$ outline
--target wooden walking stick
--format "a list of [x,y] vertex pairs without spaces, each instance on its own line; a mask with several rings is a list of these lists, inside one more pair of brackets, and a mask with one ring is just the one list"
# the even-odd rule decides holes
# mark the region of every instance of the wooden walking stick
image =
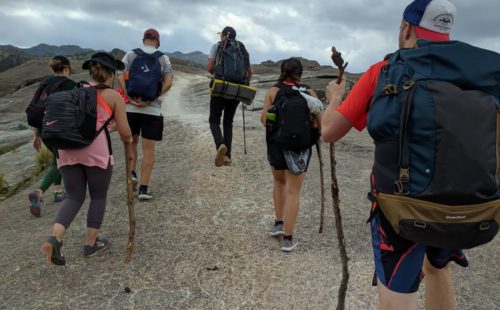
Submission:
[[323,163],[321,149],[320,145],[320,141],[317,141],[316,145],[316,149],[318,154],[319,165],[320,171],[320,184],[321,192],[320,213],[320,219],[319,234],[322,234],[323,230],[324,223],[325,197],[324,182]]
[[135,241],[135,237],[136,221],[134,204],[133,191],[133,185],[131,177],[131,164],[132,158],[130,154],[130,142],[123,142],[125,152],[126,174],[127,203],[129,216],[129,232],[127,245],[125,253],[125,263],[129,262],[134,249]]
[[[336,173],[336,164],[334,143],[330,143],[331,178],[332,182],[331,187],[332,191],[333,207],[338,243],[341,257],[342,267],[342,277],[340,286],[338,292],[337,310],[345,308],[345,299],[349,277],[348,262],[348,258],[344,239],[344,235],[340,210],[339,205],[339,191]],[[332,47],[332,60],[339,70],[339,75],[337,79],[337,84],[341,83],[343,74],[348,63],[344,63],[341,53],[336,50],[335,47]]]

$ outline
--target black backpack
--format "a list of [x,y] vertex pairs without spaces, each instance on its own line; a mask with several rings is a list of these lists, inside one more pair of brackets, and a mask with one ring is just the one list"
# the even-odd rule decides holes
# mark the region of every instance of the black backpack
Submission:
[[245,84],[247,79],[248,55],[247,51],[242,43],[233,39],[226,39],[226,40],[219,42],[216,58],[214,76],[215,78],[239,84]]
[[107,127],[114,116],[109,117],[100,129],[96,130],[98,97],[96,89],[104,89],[110,87],[106,85],[98,85],[91,87],[84,87],[80,82],[77,88],[71,90],[56,92],[50,95],[46,101],[46,108],[42,126],[41,138],[44,144],[50,147],[60,149],[76,149],[90,145],[102,130],[105,130],[108,140],[108,146],[110,146],[110,139]]
[[277,113],[276,121],[269,141],[284,150],[300,151],[310,147],[316,143],[319,136],[319,130],[312,127],[311,115],[305,98],[300,95],[300,89],[306,90],[306,85],[296,85],[298,89],[294,89],[290,86],[282,84],[272,105],[269,111]]
[[46,106],[46,101],[49,95],[59,90],[62,85],[69,79],[65,77],[61,77],[53,83],[49,83],[47,79],[41,82],[40,83],[30,103],[25,110],[28,124],[31,126],[41,130],[44,115]]

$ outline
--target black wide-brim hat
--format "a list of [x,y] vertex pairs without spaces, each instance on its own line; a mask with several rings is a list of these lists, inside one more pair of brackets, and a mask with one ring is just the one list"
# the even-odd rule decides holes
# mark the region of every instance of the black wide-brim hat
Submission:
[[94,54],[93,54],[90,59],[84,62],[82,66],[82,69],[86,70],[90,68],[90,63],[93,61],[99,63],[104,66],[110,69],[115,70],[120,70],[118,71],[124,70],[125,66],[123,62],[119,60],[114,58],[111,54],[104,52],[99,52]]

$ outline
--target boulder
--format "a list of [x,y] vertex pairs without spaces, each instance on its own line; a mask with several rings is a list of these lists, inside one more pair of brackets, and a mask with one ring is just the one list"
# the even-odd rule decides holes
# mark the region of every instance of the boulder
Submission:
[[8,150],[8,151],[13,150],[25,144],[29,143],[32,138],[33,134],[32,130],[28,129],[18,131],[6,131],[0,130],[0,155],[4,153]]
[[0,193],[8,193],[16,191],[21,186],[38,174],[39,170],[36,159],[36,153],[31,144],[28,143],[14,150],[0,156],[0,175],[3,179],[0,179]]

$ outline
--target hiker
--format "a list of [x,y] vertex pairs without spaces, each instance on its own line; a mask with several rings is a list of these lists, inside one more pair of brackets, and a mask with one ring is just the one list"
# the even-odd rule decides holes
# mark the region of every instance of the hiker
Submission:
[[[312,152],[311,146],[316,142],[319,137],[320,114],[312,116],[305,100],[298,91],[306,92],[317,99],[316,93],[309,87],[301,83],[302,65],[299,59],[291,58],[284,61],[281,65],[281,73],[276,84],[266,92],[261,118],[261,123],[267,127],[266,138],[268,160],[271,166],[274,182],[273,198],[275,215],[275,222],[270,235],[277,237],[282,237],[281,250],[287,252],[292,251],[298,244],[297,238],[292,237],[299,207],[299,198],[302,183],[309,164]],[[292,141],[281,141],[277,133],[283,129],[284,124],[279,127],[275,127],[277,123],[281,123],[280,113],[286,113],[277,106],[282,105],[298,106],[302,109],[291,110],[294,115],[287,114],[287,121],[294,117],[302,117],[302,119],[310,120],[310,130],[316,127],[317,137],[311,137],[311,132],[307,132],[308,140],[297,149],[289,150],[299,143]],[[291,125],[300,131],[306,132],[307,128],[297,128],[296,124],[305,122],[291,121]]]
[[[56,55],[49,62],[49,66],[54,73],[54,76],[48,78],[41,82],[39,87],[34,96],[30,105],[35,104],[42,101],[53,92],[73,89],[77,84],[69,78],[71,71],[70,61],[66,57],[61,55]],[[61,175],[57,167],[56,156],[57,149],[49,148],[52,155],[51,163],[44,175],[40,181],[37,189],[29,193],[28,198],[30,202],[29,212],[36,217],[41,217],[41,209],[44,203],[43,195],[48,188],[53,184],[53,200],[55,203],[63,200],[65,196],[61,183]],[[28,107],[27,111],[29,123],[31,117],[37,120],[32,123],[33,127],[33,146],[36,151],[41,152],[42,144],[40,137],[41,133],[41,122],[43,118],[43,109],[38,111],[32,110]]]
[[[464,268],[469,264],[461,249],[446,249],[429,246],[406,239],[396,233],[384,214],[376,209],[371,216],[371,229],[375,266],[375,277],[381,309],[417,309],[417,291],[423,274],[425,285],[425,309],[455,309],[455,297],[448,264],[452,260]],[[386,59],[371,66],[360,78],[347,97],[342,101],[345,91],[345,77],[339,85],[334,81],[330,82],[326,89],[326,96],[329,104],[322,117],[322,137],[325,142],[335,142],[347,134],[352,127],[360,131],[367,127],[367,117],[372,107],[371,102],[379,83],[385,83],[379,76],[392,57]],[[447,0],[415,0],[406,7],[400,26],[399,39],[399,48],[408,51],[418,48],[426,42],[416,40],[423,39],[434,42],[446,41],[450,40],[450,34],[456,14],[456,7]],[[380,112],[379,119],[391,117],[387,109]],[[386,153],[386,161],[394,161],[394,165],[399,164]],[[399,125],[399,113],[396,121]],[[373,206],[377,208],[376,199]]]
[[[132,178],[134,185],[139,184],[138,199],[143,200],[148,200],[152,198],[152,194],[148,188],[155,160],[155,146],[157,141],[161,141],[163,137],[163,117],[161,109],[162,100],[159,98],[171,88],[173,80],[173,72],[169,57],[158,50],[160,43],[159,32],[152,28],[145,31],[143,37],[143,46],[127,53],[122,60],[125,65],[125,70],[118,72],[118,80],[123,91],[128,98],[128,102],[126,106],[128,122],[132,131],[133,139],[130,152],[131,156]],[[138,156],[137,148],[139,141],[139,134],[142,138],[142,161],[139,181],[135,172]]]
[[[107,248],[109,244],[108,240],[98,236],[105,213],[107,194],[112,174],[112,168],[114,164],[111,148],[111,141],[107,138],[107,130],[101,130],[91,144],[83,148],[58,150],[58,156],[57,163],[62,175],[67,195],[56,217],[53,228],[53,235],[48,238],[43,247],[48,262],[58,265],[65,265],[65,257],[61,250],[64,234],[81,208],[86,198],[87,186],[90,196],[90,201],[87,216],[87,231],[82,254],[86,257],[91,257]],[[114,117],[115,124],[122,141],[130,142],[133,138],[127,121],[125,105],[121,96],[111,88],[101,88],[97,87],[103,84],[112,88],[116,70],[123,70],[124,64],[106,52],[99,52],[91,56],[90,60],[85,61],[82,66],[83,70],[88,70],[91,78],[90,85],[96,85],[98,100],[97,109],[97,128],[101,127],[108,123],[110,116]],[[98,97],[102,96],[102,102]]]
[[[227,26],[219,33],[220,41],[214,44],[211,48],[209,54],[207,67],[209,73],[213,74],[214,78],[239,84],[249,85],[251,79],[253,74],[248,52],[242,42],[236,40],[236,32],[234,28]],[[216,148],[215,167],[227,166],[231,165],[232,147],[233,121],[239,102],[238,100],[232,99],[227,99],[212,95],[210,101],[210,109],[209,118],[210,128]],[[226,71],[237,72],[233,77],[223,73]],[[221,118],[222,117],[223,129],[220,128]],[[228,70],[232,68],[235,70]]]

